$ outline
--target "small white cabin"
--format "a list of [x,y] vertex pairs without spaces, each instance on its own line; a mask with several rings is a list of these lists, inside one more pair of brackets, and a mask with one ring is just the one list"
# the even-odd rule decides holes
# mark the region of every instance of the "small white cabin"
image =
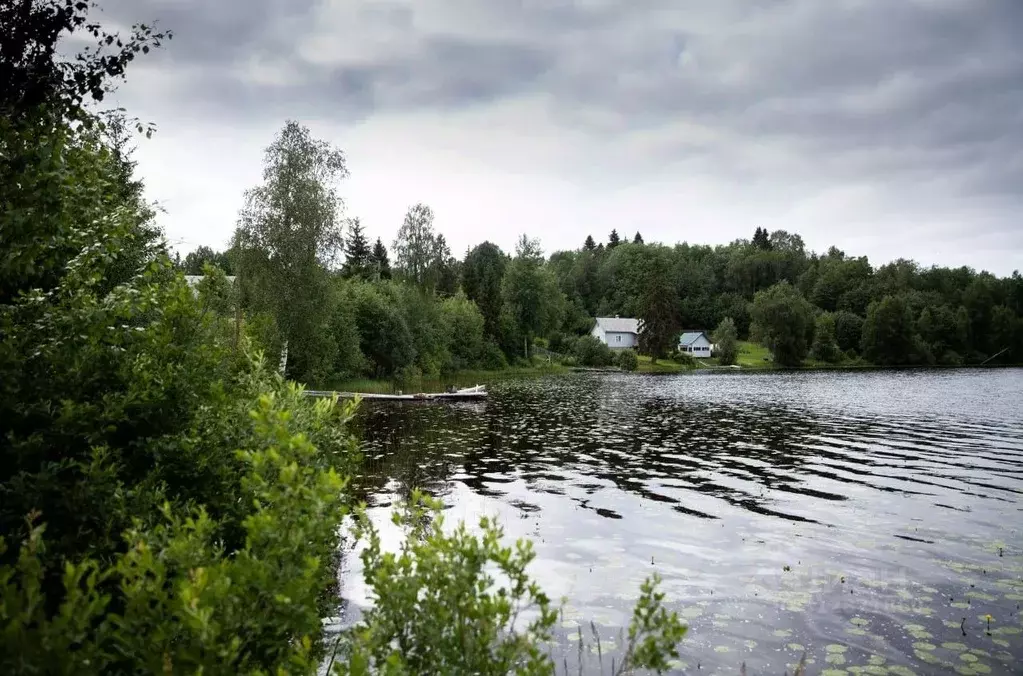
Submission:
[[706,333],[703,331],[686,331],[681,336],[679,340],[679,351],[690,355],[696,358],[708,358],[712,356],[713,352],[713,345]]
[[615,349],[638,348],[639,319],[615,317],[611,318],[597,317],[593,328],[590,333],[610,348]]

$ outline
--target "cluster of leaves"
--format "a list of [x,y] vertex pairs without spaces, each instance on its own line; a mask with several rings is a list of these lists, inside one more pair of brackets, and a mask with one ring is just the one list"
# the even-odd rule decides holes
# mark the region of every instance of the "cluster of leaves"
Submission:
[[638,357],[635,351],[627,348],[619,351],[615,356],[615,364],[624,371],[635,371],[638,367]]
[[577,338],[573,337],[562,341],[563,349],[567,349],[574,359],[576,364],[582,366],[600,368],[607,367],[613,364],[615,356],[613,351],[604,343],[592,335],[585,335]]
[[[165,501],[156,512],[136,512],[133,525],[124,531],[120,545],[110,554],[91,547],[79,556],[57,556],[46,536],[59,542],[61,522],[50,521],[45,527],[29,522],[30,532],[17,551],[8,551],[0,538],[0,556],[17,553],[17,561],[0,566],[0,634],[4,643],[0,665],[13,674],[28,665],[42,673],[102,674],[116,672],[173,673],[269,673],[281,669],[298,673],[313,673],[323,656],[321,618],[329,604],[344,482],[333,469],[321,469],[322,454],[303,431],[302,417],[292,413],[306,404],[295,387],[260,397],[250,418],[251,440],[237,455],[239,480],[230,497],[245,505],[240,522],[216,517],[197,498],[179,507]],[[242,539],[234,546],[227,545],[223,531],[238,526]],[[331,416],[326,401],[311,413],[322,420]]]
[[[480,518],[478,535],[470,534],[464,522],[446,533],[440,504],[414,491],[410,501],[392,515],[395,524],[409,527],[399,552],[384,552],[378,531],[364,513],[359,516],[358,530],[367,545],[362,554],[366,581],[374,597],[374,604],[357,625],[340,635],[336,649],[338,673],[356,675],[375,673],[392,674],[454,673],[493,674],[554,674],[555,665],[545,646],[550,643],[558,612],[544,592],[533,582],[525,569],[535,557],[530,541],[519,540],[511,546],[503,546],[503,530],[489,517]],[[664,594],[657,591],[658,578],[644,581],[628,632],[629,642],[616,675],[643,668],[661,672],[667,670],[687,629],[677,615],[664,607]]]
[[436,376],[462,369],[499,368],[504,365],[503,353],[485,336],[484,319],[477,306],[462,295],[442,298],[411,286],[387,281],[334,280],[338,299],[334,320],[335,336],[345,336],[338,343],[338,354],[344,356],[345,361],[336,363],[334,378],[363,374],[379,377],[392,377],[405,373]]

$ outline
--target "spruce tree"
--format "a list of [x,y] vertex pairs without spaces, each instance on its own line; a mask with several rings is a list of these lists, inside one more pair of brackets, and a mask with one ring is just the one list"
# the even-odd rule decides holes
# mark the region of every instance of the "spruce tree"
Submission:
[[765,228],[757,227],[752,242],[756,248],[767,251],[772,249],[768,231]]
[[586,239],[584,243],[584,249],[591,251],[596,248],[596,244],[591,235],[587,235]]
[[616,229],[613,229],[610,234],[609,239],[608,248],[611,249],[615,248],[621,241]]
[[644,244],[644,240],[641,234],[637,231],[635,234],[633,241],[634,244]]
[[352,218],[349,224],[349,235],[345,244],[344,251],[346,258],[342,271],[343,276],[351,278],[365,274],[370,263],[371,250],[364,233],[364,229],[358,218]]
[[391,270],[387,250],[381,239],[378,237],[374,245],[370,258],[370,266],[377,279],[391,279]]

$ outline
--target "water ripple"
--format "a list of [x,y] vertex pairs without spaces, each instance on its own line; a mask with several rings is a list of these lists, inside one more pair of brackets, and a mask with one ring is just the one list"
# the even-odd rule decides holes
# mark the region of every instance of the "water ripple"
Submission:
[[[1019,605],[1023,598],[1023,544],[1018,527],[1023,500],[1023,371],[1007,369],[838,373],[698,374],[668,377],[592,374],[508,382],[495,387],[488,402],[454,406],[366,405],[358,422],[368,461],[358,486],[377,510],[417,487],[440,495],[458,518],[473,520],[483,513],[499,513],[511,536],[527,535],[537,541],[539,579],[556,596],[565,593],[574,612],[612,628],[624,617],[641,578],[655,570],[692,623],[686,663],[732,667],[740,660],[772,674],[799,660],[793,645],[805,646],[821,665],[826,663],[825,644],[843,644],[849,665],[903,665],[925,673],[955,667],[962,673],[1003,673],[1023,657]],[[996,618],[996,631],[971,630],[967,641],[961,628],[989,614]],[[358,582],[350,577],[346,592],[358,601]]]

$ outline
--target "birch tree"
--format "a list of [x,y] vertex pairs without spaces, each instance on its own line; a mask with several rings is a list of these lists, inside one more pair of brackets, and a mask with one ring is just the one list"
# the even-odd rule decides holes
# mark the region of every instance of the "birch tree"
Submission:
[[330,359],[329,336],[322,330],[330,315],[327,270],[334,267],[341,252],[343,229],[343,202],[338,192],[339,183],[348,176],[344,153],[327,142],[313,138],[307,128],[294,121],[288,121],[265,152],[263,184],[246,191],[234,244],[240,253],[239,273],[244,301],[250,309],[273,316],[281,348],[287,345],[293,367],[288,372],[293,377],[310,377],[319,363]]

